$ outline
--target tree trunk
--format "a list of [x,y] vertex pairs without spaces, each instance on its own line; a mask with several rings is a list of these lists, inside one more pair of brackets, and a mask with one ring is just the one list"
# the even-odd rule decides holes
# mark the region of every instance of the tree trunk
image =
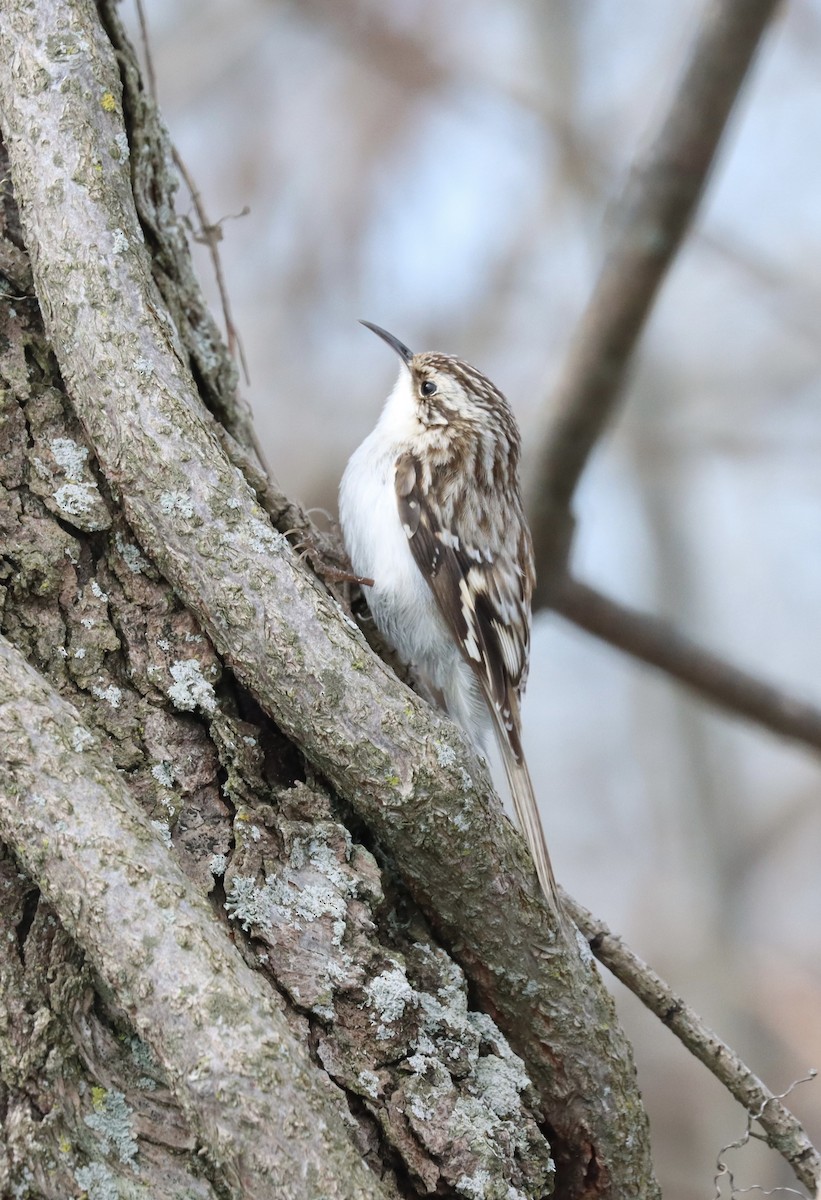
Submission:
[[0,528],[2,624],[0,651],[1,911],[0,1111],[3,1115],[0,1193],[23,1196],[469,1197],[656,1197],[632,1056],[583,940],[569,945],[545,909],[524,848],[460,732],[397,679],[282,536],[302,518],[253,465],[253,435],[229,361],[195,283],[174,203],[169,147],[111,3],[86,0],[7,0],[0,37],[0,124],[2,131]]

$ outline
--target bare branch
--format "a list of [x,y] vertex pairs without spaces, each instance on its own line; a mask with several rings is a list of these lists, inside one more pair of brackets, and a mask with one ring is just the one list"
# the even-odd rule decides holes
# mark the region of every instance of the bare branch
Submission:
[[376,1200],[389,1194],[363,1164],[324,1082],[262,978],[247,967],[211,914],[210,907],[162,845],[116,770],[104,765],[76,710],[62,700],[4,639],[0,640],[0,741],[7,750],[0,758],[4,800],[0,810],[0,832],[89,956],[167,1072],[172,1089],[198,1133],[211,1160],[243,1196],[264,1200],[284,1193],[309,1200],[318,1195]]
[[803,1184],[814,1191],[821,1185],[821,1156],[812,1144],[799,1121],[741,1060],[660,977],[599,920],[567,894],[563,893],[564,903],[587,940],[594,955],[671,1030],[695,1057],[701,1061],[760,1124],[765,1133],[768,1144],[785,1158]]
[[797,699],[706,650],[673,629],[663,620],[631,608],[603,595],[593,588],[569,576],[552,584],[549,594],[550,607],[574,624],[636,658],[670,675],[713,703],[736,715],[749,719],[782,736],[821,750],[821,709],[808,702]]
[[571,500],[582,471],[617,402],[630,358],[660,285],[674,257],[696,209],[730,112],[777,0],[710,0],[700,31],[671,106],[649,151],[635,164],[623,196],[618,228],[569,355],[555,395],[551,399],[549,424],[535,471],[531,513],[539,584],[536,600],[544,603],[551,574],[565,565],[572,535]]

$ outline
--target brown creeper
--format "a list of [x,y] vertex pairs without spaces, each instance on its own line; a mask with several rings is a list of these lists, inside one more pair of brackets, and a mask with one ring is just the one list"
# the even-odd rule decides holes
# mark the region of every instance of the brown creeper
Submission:
[[351,457],[340,486],[340,521],[354,572],[375,582],[365,591],[369,608],[382,635],[443,699],[446,710],[479,746],[483,727],[491,720],[505,766],[518,819],[527,841],[545,897],[559,917],[558,895],[520,736],[520,702],[528,671],[534,569],[530,534],[524,517],[519,480],[520,435],[508,401],[484,375],[458,358],[438,353],[414,354],[395,337],[369,322],[362,322],[394,349],[401,359],[400,375],[374,430]]

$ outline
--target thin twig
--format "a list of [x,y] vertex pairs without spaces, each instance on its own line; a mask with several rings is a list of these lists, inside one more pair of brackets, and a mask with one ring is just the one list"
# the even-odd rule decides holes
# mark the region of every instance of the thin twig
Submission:
[[695,212],[732,107],[777,0],[711,0],[673,102],[650,149],[634,166],[622,197],[616,233],[550,405],[551,418],[538,460],[531,513],[539,584],[536,601],[544,601],[550,578],[565,563],[572,535],[571,499],[583,469],[616,404],[631,355],[660,286]]
[[147,20],[142,0],[136,0],[136,8],[144,56],[150,96],[157,103],[157,87],[156,78],[150,46]]
[[798,699],[738,668],[672,629],[665,621],[622,604],[570,576],[553,583],[549,595],[549,606],[572,623],[636,658],[664,672],[688,686],[705,698],[734,714],[751,720],[782,736],[807,744],[817,750],[821,749],[821,709],[806,701]]
[[821,1182],[821,1157],[798,1120],[741,1060],[660,977],[599,920],[563,890],[563,903],[589,944],[593,954],[671,1030],[694,1056],[702,1062],[758,1122],[763,1130],[768,1144],[785,1158],[803,1185],[816,1190]]
[[[754,1184],[748,1187],[740,1187],[736,1184],[734,1174],[723,1158],[730,1150],[742,1149],[750,1143],[752,1139],[761,1137],[753,1127],[756,1122],[761,1123],[761,1117],[765,1109],[772,1101],[768,1099],[763,1101],[759,1109],[753,1112],[747,1112],[745,1130],[741,1136],[721,1148],[716,1160],[715,1189],[714,1200],[721,1200],[723,1193],[721,1179],[726,1178],[730,1186],[730,1196],[732,1200],[743,1194],[755,1192],[763,1196],[784,1195],[798,1196],[802,1200],[807,1200],[804,1194],[791,1187],[781,1186],[769,1190]],[[777,1094],[776,1099],[782,1101],[801,1084],[814,1081],[818,1073],[814,1068],[805,1076],[792,1082],[784,1092]]]
[[[239,333],[234,323],[217,244],[222,239],[222,221],[212,224],[207,217],[200,192],[179,153],[176,147],[172,146],[173,161],[187,187],[201,228],[193,236],[208,247],[211,258],[225,323],[228,349],[232,357],[240,362],[246,384],[250,383],[248,367]],[[147,21],[142,0],[136,0],[136,7],[150,94],[155,103],[157,99],[157,84],[149,38]],[[238,215],[243,217],[249,211],[246,206]],[[259,454],[259,447],[255,445],[255,449]]]
[[[172,147],[173,160],[189,191],[192,203],[196,212],[200,228],[194,235],[196,239],[207,246],[210,254],[221,303],[226,330],[226,336],[229,353],[240,362],[246,383],[250,383],[248,367],[241,340],[233,319],[217,244],[222,238],[222,222],[211,223],[205,212],[200,192],[179,153],[176,147]],[[237,216],[245,216],[249,211],[247,206]]]

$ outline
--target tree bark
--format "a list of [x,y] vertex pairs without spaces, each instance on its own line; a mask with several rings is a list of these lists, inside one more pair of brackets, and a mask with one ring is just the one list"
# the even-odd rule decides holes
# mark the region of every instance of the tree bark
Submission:
[[214,1155],[227,1186],[252,1200],[281,1193],[376,1199],[386,1194],[355,1153],[340,1115],[329,1102],[304,1047],[293,1034],[275,994],[228,943],[207,902],[175,862],[119,776],[105,765],[105,752],[88,733],[79,713],[56,694],[3,638],[0,649],[0,738],[9,756],[2,769],[5,800],[0,815],[0,830],[19,861],[63,918],[64,926],[78,941],[141,1035],[149,1040],[190,1123]]
[[[6,562],[1,738],[6,768],[2,836],[32,881],[18,887],[15,933],[23,964],[41,926],[27,917],[42,887],[100,1033],[99,1046],[84,1044],[72,1007],[61,1011],[44,992],[43,1009],[77,1081],[69,1106],[52,1070],[35,1086],[29,1051],[50,1045],[40,1030],[12,1029],[14,1053],[3,1070],[4,1105],[24,1134],[5,1145],[7,1178],[15,1185],[36,1162],[45,1109],[51,1138],[41,1190],[67,1195],[106,1173],[130,1178],[154,1159],[203,1189],[250,1195],[547,1195],[567,1197],[657,1196],[631,1053],[583,940],[570,946],[550,922],[521,839],[508,823],[481,764],[456,728],[396,679],[271,523],[248,482],[223,453],[220,424],[248,450],[254,441],[231,371],[197,291],[173,207],[167,146],[111,6],[82,0],[9,1],[0,33],[0,116],[22,228],[8,186],[4,198],[6,276],[16,299],[6,309],[0,532]],[[129,1065],[110,1053],[118,1024],[149,1047],[179,1134],[170,1146],[143,1122]],[[178,987],[181,955],[190,992]],[[20,973],[12,960],[3,986]]]

